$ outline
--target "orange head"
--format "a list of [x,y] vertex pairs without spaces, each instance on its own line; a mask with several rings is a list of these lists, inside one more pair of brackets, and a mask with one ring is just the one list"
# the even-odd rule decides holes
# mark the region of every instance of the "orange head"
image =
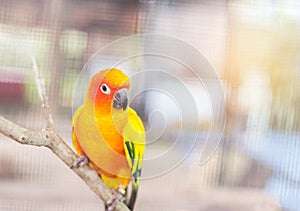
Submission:
[[130,82],[129,77],[122,72],[122,71],[115,68],[110,69],[101,70],[92,77],[89,83],[85,101],[85,104],[91,105],[98,110],[99,109],[104,112],[111,112],[112,107],[118,110],[124,110],[128,107],[128,102],[127,93],[130,86]]

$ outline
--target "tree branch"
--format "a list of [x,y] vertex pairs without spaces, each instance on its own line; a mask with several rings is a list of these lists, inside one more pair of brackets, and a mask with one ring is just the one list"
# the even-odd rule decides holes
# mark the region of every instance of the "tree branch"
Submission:
[[38,92],[41,102],[44,115],[47,121],[47,129],[53,130],[54,127],[52,126],[54,125],[51,112],[50,111],[49,103],[48,102],[48,98],[46,94],[45,84],[43,79],[40,76],[38,68],[36,62],[35,57],[32,57],[33,71],[34,69],[35,76],[35,80]]
[[[1,116],[0,117],[0,133],[22,144],[37,146],[43,146],[48,148],[69,167],[78,157],[73,151],[60,136],[53,131],[53,123],[52,116],[50,112],[48,101],[43,81],[40,77],[36,63],[33,57],[33,68],[35,72],[36,78],[36,82],[38,89],[39,95],[41,99],[42,105],[47,123],[47,128],[40,131],[33,131],[22,127],[12,122]],[[77,168],[72,168],[73,172],[77,174],[81,178],[85,181],[85,182],[96,195],[105,202],[109,200],[111,196],[111,191],[102,181],[96,171],[86,164],[85,166]],[[115,210],[120,211],[129,211],[128,207],[124,203],[120,202],[116,207]]]

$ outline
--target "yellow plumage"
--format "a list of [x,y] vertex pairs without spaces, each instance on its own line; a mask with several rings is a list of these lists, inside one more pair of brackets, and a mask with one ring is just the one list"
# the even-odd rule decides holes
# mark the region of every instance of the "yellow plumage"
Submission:
[[72,135],[74,147],[79,155],[86,155],[89,159],[91,166],[97,168],[99,174],[107,186],[116,190],[121,184],[125,189],[131,180],[133,185],[133,193],[129,201],[129,207],[133,208],[141,174],[142,163],[145,146],[145,134],[143,124],[139,117],[133,109],[124,104],[128,101],[120,95],[123,92],[127,92],[130,86],[128,77],[118,69],[111,69],[98,72],[90,81],[84,104],[76,111],[73,117],[73,133]]

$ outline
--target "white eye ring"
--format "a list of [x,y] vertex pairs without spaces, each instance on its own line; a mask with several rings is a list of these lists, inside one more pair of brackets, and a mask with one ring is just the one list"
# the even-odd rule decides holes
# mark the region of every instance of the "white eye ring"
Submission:
[[100,88],[100,89],[103,93],[108,95],[109,93],[110,95],[111,90],[110,89],[106,84],[102,84]]

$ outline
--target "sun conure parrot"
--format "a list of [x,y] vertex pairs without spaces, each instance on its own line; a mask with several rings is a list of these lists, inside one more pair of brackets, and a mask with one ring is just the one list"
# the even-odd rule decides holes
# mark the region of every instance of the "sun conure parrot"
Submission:
[[128,91],[130,87],[130,82],[128,76],[118,69],[114,68],[100,71],[93,76],[89,83],[86,94],[84,104],[78,108],[73,117],[73,129],[72,136],[74,147],[80,157],[73,163],[72,167],[77,167],[88,164],[96,169],[105,184],[112,189],[112,198],[106,204],[106,210],[113,210],[120,200],[124,200],[127,194],[126,191],[129,183],[132,182],[132,189],[130,197],[127,195],[127,206],[132,210],[136,199],[141,173],[144,149],[145,147],[145,134],[143,124],[141,120],[134,110],[128,106]]

